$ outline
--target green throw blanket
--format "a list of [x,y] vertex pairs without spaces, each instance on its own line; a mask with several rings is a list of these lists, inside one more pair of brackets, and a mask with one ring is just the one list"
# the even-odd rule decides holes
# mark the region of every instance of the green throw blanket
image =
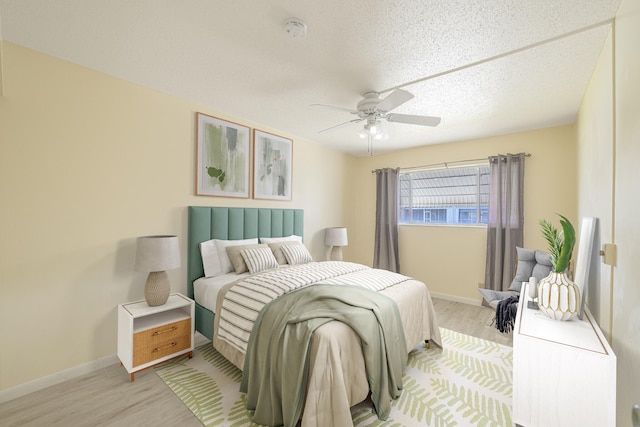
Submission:
[[404,332],[396,303],[385,295],[357,286],[339,285],[314,285],[291,292],[268,304],[259,314],[250,338],[246,355],[240,391],[246,393],[248,409],[253,412],[253,421],[258,424],[273,426],[295,426],[300,416],[305,400],[309,363],[310,338],[315,329],[332,320],[338,320],[350,326],[361,339],[366,371],[373,403],[379,419],[386,420],[391,409],[391,400],[399,397],[402,386],[402,376],[407,360]]

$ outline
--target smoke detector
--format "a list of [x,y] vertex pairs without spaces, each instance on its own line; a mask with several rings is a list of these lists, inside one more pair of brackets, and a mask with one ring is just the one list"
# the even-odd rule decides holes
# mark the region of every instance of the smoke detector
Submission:
[[301,39],[305,37],[307,30],[307,26],[304,21],[298,18],[288,18],[284,23],[284,28],[286,32],[291,38],[296,39]]

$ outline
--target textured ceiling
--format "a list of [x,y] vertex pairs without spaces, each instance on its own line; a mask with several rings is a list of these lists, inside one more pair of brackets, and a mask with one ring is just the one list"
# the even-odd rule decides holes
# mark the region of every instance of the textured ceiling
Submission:
[[[296,138],[303,138],[357,155],[367,155],[367,143],[357,136],[362,124],[352,124],[322,133],[318,131],[355,118],[346,112],[309,106],[318,103],[353,109],[366,91],[385,92],[401,87],[416,96],[392,112],[396,113],[441,116],[441,124],[434,128],[388,122],[388,141],[375,142],[375,153],[572,123],[621,0],[487,0],[472,2],[465,0],[390,0],[373,2],[369,0],[189,0],[185,1],[153,0],[0,0],[1,38],[151,88],[201,104],[213,110],[262,125]],[[309,29],[304,39],[291,39],[284,30],[284,20],[295,16],[305,21]]]

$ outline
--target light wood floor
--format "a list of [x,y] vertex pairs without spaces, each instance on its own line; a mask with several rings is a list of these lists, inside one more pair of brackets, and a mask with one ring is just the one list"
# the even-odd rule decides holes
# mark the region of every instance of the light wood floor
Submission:
[[439,326],[448,329],[495,342],[512,347],[513,334],[504,334],[498,331],[492,323],[495,315],[495,309],[449,301],[444,299],[432,298],[438,318]]
[[[172,391],[168,388],[154,371],[150,369],[137,374],[133,383],[129,383],[129,375],[118,363],[106,368],[33,393],[0,405],[0,425],[4,427],[81,426],[202,426],[200,422]],[[434,303],[440,326],[452,330],[511,346],[512,342],[512,335],[502,334],[490,325],[495,311],[484,307],[465,304],[434,298]]]

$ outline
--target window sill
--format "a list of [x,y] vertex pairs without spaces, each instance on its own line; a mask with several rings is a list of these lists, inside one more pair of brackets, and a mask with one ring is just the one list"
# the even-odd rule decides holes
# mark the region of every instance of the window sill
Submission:
[[450,227],[457,228],[473,228],[477,229],[479,228],[484,229],[488,228],[486,224],[443,224],[429,223],[419,224],[399,223],[399,226],[405,227],[447,227],[452,228]]

